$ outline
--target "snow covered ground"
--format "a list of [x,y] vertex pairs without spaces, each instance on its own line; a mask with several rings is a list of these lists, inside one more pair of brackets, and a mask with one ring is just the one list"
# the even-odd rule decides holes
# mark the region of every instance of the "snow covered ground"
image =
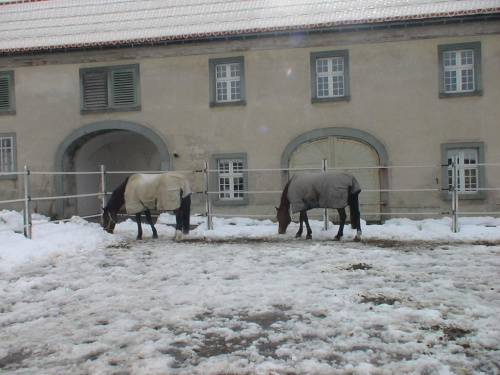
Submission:
[[[313,222],[313,240],[293,239],[297,227],[293,223],[285,236],[278,236],[276,223],[247,219],[214,219],[215,230],[208,231],[203,223],[180,243],[173,242],[172,215],[162,215],[157,226],[160,239],[150,240],[150,230],[145,226],[145,241],[135,241],[136,225],[131,220],[119,224],[114,235],[107,234],[96,224],[75,218],[69,223],[52,224],[41,216],[36,217],[32,241],[21,235],[21,217],[17,212],[1,211],[0,216],[0,374],[382,374],[500,374],[500,218],[461,218],[459,233],[451,233],[449,219],[413,221],[406,219],[391,220],[383,225],[364,226],[362,243],[351,242],[355,232],[349,229],[341,243],[331,241],[337,228],[321,231],[322,222]],[[202,223],[203,218],[194,217],[192,222]]]

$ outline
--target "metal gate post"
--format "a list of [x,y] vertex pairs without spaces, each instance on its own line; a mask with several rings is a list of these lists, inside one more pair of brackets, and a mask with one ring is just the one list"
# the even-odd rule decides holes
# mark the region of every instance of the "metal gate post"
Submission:
[[213,229],[213,225],[211,208],[209,191],[210,185],[209,180],[210,182],[209,175],[209,162],[205,160],[205,166],[204,170],[205,174],[205,186],[206,204],[207,226],[208,231]]
[[[107,203],[107,178],[105,165],[101,165],[101,186],[102,206],[103,208],[106,207]],[[103,220],[101,215],[101,224]]]
[[30,185],[29,178],[30,172],[28,166],[24,167],[25,176],[24,180],[25,184],[24,211],[23,219],[24,227],[24,236],[30,239],[32,238],[32,220],[30,204],[31,199],[30,194]]
[[[329,226],[328,208],[324,208],[324,223],[323,228],[326,232],[328,230]],[[323,159],[322,162],[322,172],[327,172],[328,168],[328,164],[327,159]]]
[[452,162],[452,167],[453,183],[452,190],[453,188],[452,195],[452,229],[453,233],[457,233],[459,231],[458,224],[458,196],[459,188],[458,190],[459,182],[458,174],[457,157],[453,155]]

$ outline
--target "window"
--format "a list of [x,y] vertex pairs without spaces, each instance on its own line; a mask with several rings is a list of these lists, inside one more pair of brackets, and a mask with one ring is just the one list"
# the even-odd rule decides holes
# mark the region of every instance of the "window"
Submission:
[[442,157],[444,162],[445,174],[443,177],[444,184],[443,188],[448,196],[454,184],[454,170],[452,166],[453,162],[456,162],[457,179],[458,183],[457,188],[461,198],[484,198],[484,191],[479,190],[484,187],[484,162],[484,145],[481,143],[461,143],[459,144],[448,144],[442,146]]
[[343,100],[350,100],[349,58],[347,49],[339,51],[317,52],[310,54],[311,79],[312,102],[323,102]]
[[248,204],[247,187],[246,154],[223,154],[212,156],[211,169],[216,171],[213,175],[213,181],[212,186],[213,190],[217,192],[214,202],[216,204],[224,204],[228,205],[233,204]]
[[13,71],[0,71],[0,115],[5,114],[15,114],[14,80],[14,76]]
[[[3,173],[14,172],[17,170],[15,148],[15,134],[0,134],[0,172]],[[9,179],[16,178],[16,175],[0,175],[0,179]]]
[[479,41],[475,43],[468,43],[448,45],[442,45],[438,47],[440,70],[440,97],[482,95],[481,70],[481,45]]
[[137,65],[124,66],[80,69],[81,91],[81,108],[82,112],[114,111],[119,110],[140,110],[139,66]]
[[244,67],[244,57],[233,57],[235,58],[209,59],[210,93],[210,106],[236,105],[245,104],[245,90]]

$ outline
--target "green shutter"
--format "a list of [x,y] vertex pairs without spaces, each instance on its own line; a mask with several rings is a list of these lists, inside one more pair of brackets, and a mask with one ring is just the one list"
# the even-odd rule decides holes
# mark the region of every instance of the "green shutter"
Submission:
[[83,72],[82,78],[83,86],[83,110],[99,110],[106,109],[108,105],[107,82],[107,75],[105,70],[94,70]]
[[111,108],[118,108],[129,107],[137,105],[136,92],[136,75],[134,69],[124,69],[120,70],[111,70]]
[[0,75],[0,112],[5,112],[11,110],[12,105],[11,101],[11,82],[10,75]]

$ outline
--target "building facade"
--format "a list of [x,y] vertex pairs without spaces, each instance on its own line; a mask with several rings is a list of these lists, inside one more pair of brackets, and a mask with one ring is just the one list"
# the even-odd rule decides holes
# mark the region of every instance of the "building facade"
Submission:
[[[320,171],[324,159],[328,168],[349,169],[362,185],[361,209],[364,220],[376,221],[399,215],[433,215],[450,211],[450,186],[453,176],[448,164],[456,161],[462,210],[477,214],[500,211],[500,158],[500,14],[497,7],[482,13],[413,17],[277,30],[255,30],[216,36],[201,35],[164,41],[67,46],[50,49],[0,49],[0,150],[2,173],[0,177],[1,201],[22,196],[22,176],[7,174],[28,165],[32,171],[49,172],[33,175],[32,196],[52,196],[86,194],[98,191],[101,178],[96,174],[50,174],[54,172],[98,172],[103,164],[108,171],[184,171],[197,192],[205,191],[204,162],[210,162],[210,196],[215,212],[239,215],[273,215],[280,191],[291,174],[310,168]],[[35,209],[44,214],[57,217],[84,216],[99,212],[101,202],[95,197],[38,202]],[[205,213],[205,193],[193,196],[194,212]],[[127,174],[108,173],[108,191],[117,186]]]

